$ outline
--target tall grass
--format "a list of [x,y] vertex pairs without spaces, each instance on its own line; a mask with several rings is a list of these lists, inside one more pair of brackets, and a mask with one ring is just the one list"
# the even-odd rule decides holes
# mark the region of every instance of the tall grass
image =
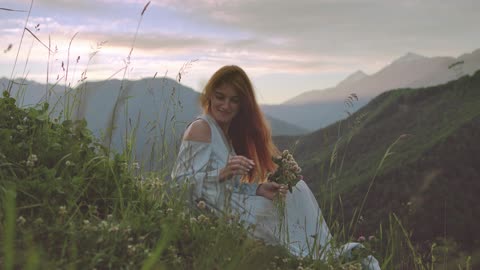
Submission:
[[[8,97],[15,83],[14,74],[21,49],[20,44],[3,102],[2,112],[11,112],[11,123],[1,126],[0,137],[13,136],[18,144],[3,145],[0,149],[0,193],[2,206],[0,231],[2,235],[0,261],[3,269],[23,268],[28,269],[66,268],[71,269],[281,269],[357,269],[359,262],[332,260],[323,261],[293,257],[284,247],[267,245],[249,237],[249,229],[231,218],[219,218],[202,208],[193,208],[186,201],[185,187],[165,180],[171,169],[162,166],[158,171],[147,173],[141,170],[144,164],[135,165],[136,135],[139,129],[140,115],[132,122],[128,109],[129,89],[126,76],[142,19],[150,3],[149,1],[142,10],[132,44],[123,67],[116,72],[123,72],[122,81],[106,131],[105,140],[101,142],[86,129],[86,123],[74,120],[74,113],[80,119],[85,109],[84,98],[87,88],[87,69],[82,74],[78,87],[68,81],[70,65],[70,49],[76,35],[72,37],[69,45],[65,73],[49,88],[49,66],[52,52],[49,39],[45,102],[49,100],[54,88],[62,79],[64,84],[64,104],[59,100],[51,107],[41,105],[36,108],[14,108]],[[380,224],[377,238],[363,244],[380,259],[383,269],[405,269],[412,266],[416,269],[433,269],[435,264],[426,265],[410,241],[410,236],[396,215],[392,214],[389,225]],[[173,89],[168,99],[162,99],[162,106],[168,106],[168,114],[158,117],[164,124],[150,123],[152,132],[159,128],[158,138],[155,134],[149,156],[152,163],[156,158],[163,160],[177,150],[177,145],[170,147],[166,138],[166,132],[170,127],[175,135],[175,112],[182,109]],[[376,179],[374,175],[362,202],[347,230],[345,220],[334,220],[333,205],[328,206],[327,211],[335,241],[341,243],[353,237],[371,187]],[[346,152],[338,153],[340,143],[348,145],[360,123],[360,118],[348,135],[335,144],[329,163],[329,194],[337,194],[332,183],[342,173]],[[123,152],[115,154],[111,145],[121,107],[124,111]],[[176,81],[180,83],[188,68],[195,60],[184,65],[177,74]],[[380,162],[376,172],[380,170],[398,139],[389,148]],[[25,24],[25,30],[33,5],[32,0]],[[356,96],[351,96],[346,104],[351,105]],[[53,114],[60,118],[59,122],[51,121]],[[26,30],[22,32],[21,44]],[[89,63],[96,53],[90,55]],[[25,118],[29,125],[22,124]],[[38,155],[38,161],[32,158]],[[60,109],[64,114],[57,114]]]

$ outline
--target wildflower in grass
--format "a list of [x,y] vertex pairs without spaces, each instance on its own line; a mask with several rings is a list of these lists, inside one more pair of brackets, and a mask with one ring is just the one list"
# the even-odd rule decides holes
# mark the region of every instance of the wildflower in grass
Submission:
[[191,217],[190,219],[190,223],[196,223],[197,221],[198,220],[194,217]]
[[118,232],[119,230],[119,226],[117,225],[112,225],[109,229],[108,231],[111,232]]
[[371,235],[368,237],[369,242],[370,241],[374,241],[376,239],[375,236]]
[[102,220],[99,225],[100,227],[100,228],[104,229],[108,227],[108,222],[104,220]]
[[198,208],[203,210],[204,209],[206,208],[206,204],[205,201],[201,200],[197,203],[197,206]]
[[28,160],[30,160],[34,162],[38,161],[38,159],[37,155],[33,154],[31,154],[28,158]]
[[34,225],[36,225],[38,226],[44,223],[43,219],[41,218],[37,218],[36,220],[35,218]]
[[74,166],[74,163],[69,160],[68,159],[65,163],[65,164],[67,167]]
[[127,252],[129,255],[133,255],[134,254],[136,250],[136,246],[134,245],[129,244],[127,247]]
[[363,216],[361,215],[358,219],[358,223],[360,224],[364,223],[365,220]]
[[26,164],[29,167],[33,167],[38,160],[38,159],[37,155],[33,154],[31,154],[28,158]]
[[134,162],[132,165],[133,168],[137,170],[140,169],[140,166],[138,162]]
[[59,215],[60,215],[62,216],[67,214],[67,211],[66,206],[60,206],[59,209],[59,213],[58,211]]
[[16,223],[20,226],[24,225],[26,223],[26,219],[22,216],[19,216],[16,221],[18,222]]
[[202,214],[197,217],[199,218],[197,218],[199,223],[208,223],[209,219],[209,218]]
[[168,208],[166,211],[167,214],[169,214],[173,212],[173,209],[172,208]]
[[359,242],[364,242],[366,240],[365,236],[359,236],[357,240]]

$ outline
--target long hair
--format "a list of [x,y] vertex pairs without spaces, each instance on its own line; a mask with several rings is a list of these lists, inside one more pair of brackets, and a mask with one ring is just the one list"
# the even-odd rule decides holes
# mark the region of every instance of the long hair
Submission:
[[228,131],[228,135],[232,140],[233,146],[238,156],[242,155],[254,161],[255,165],[248,175],[244,176],[242,180],[248,182],[265,182],[269,172],[273,172],[277,166],[273,161],[272,157],[278,155],[279,151],[272,141],[270,128],[261,111],[256,99],[252,83],[244,70],[237,66],[233,65],[229,66],[224,66],[214,73],[206,85],[200,98],[200,103],[204,114],[211,112],[211,105],[210,100],[213,95],[215,89],[225,84],[232,86],[236,91],[240,99],[240,108],[238,114],[233,118]]

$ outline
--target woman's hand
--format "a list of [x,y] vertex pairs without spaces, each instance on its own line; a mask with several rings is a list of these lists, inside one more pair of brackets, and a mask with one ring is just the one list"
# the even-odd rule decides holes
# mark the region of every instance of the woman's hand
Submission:
[[253,161],[249,159],[244,156],[238,155],[234,156],[230,156],[228,161],[226,167],[220,170],[220,176],[218,180],[223,181],[237,175],[247,175],[248,173],[254,166],[255,165]]
[[277,183],[273,182],[266,182],[259,185],[256,192],[256,195],[261,196],[262,196],[268,199],[273,200],[276,195],[278,194],[283,197],[285,197],[287,193],[288,190],[286,185],[281,185]]

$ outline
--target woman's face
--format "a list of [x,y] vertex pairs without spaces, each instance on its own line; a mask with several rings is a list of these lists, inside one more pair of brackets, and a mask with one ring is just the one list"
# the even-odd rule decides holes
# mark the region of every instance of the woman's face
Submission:
[[221,125],[229,125],[233,119],[238,113],[240,109],[240,97],[235,89],[231,85],[227,84],[223,84],[219,87],[213,90],[213,94],[211,98],[211,113],[214,119]]

